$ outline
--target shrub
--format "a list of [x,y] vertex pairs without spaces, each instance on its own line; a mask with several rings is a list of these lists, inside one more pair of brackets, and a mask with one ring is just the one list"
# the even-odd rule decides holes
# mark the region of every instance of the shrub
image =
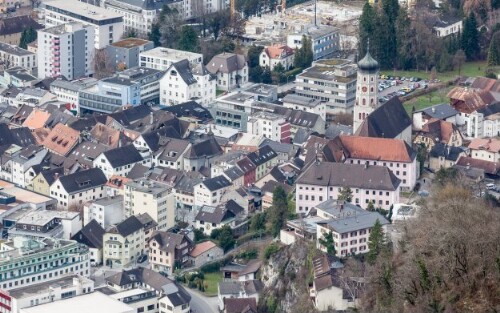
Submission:
[[269,260],[271,256],[278,252],[279,250],[279,246],[275,243],[273,243],[266,247],[266,248],[264,251],[264,258],[267,260]]

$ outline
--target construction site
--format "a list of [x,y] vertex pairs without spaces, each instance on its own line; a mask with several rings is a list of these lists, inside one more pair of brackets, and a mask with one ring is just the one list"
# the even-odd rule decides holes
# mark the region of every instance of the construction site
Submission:
[[338,28],[341,39],[341,48],[347,50],[356,46],[358,29],[359,18],[362,12],[362,7],[364,2],[358,1],[339,3],[332,1],[311,1],[280,10],[276,13],[268,13],[249,18],[245,25],[246,39],[250,42],[255,42],[263,44],[286,42],[286,36],[295,33],[301,33],[309,27],[325,25],[333,26]]

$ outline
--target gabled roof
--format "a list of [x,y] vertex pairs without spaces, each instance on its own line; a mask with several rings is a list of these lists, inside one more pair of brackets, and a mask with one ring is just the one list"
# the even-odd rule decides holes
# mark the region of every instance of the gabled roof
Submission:
[[106,151],[103,153],[105,157],[111,165],[114,168],[130,164],[141,162],[143,158],[134,145],[128,145],[126,146],[117,148]]
[[110,148],[114,148],[130,143],[130,139],[121,132],[120,131],[109,126],[105,125],[101,123],[97,123],[90,132],[90,134],[94,140],[109,147]]
[[111,227],[108,231],[110,233],[117,233],[124,237],[126,237],[135,232],[143,228],[143,225],[139,219],[134,215],[133,215],[116,225]]
[[224,281],[219,283],[220,294],[223,295],[240,294],[240,292],[243,292],[250,296],[250,295],[254,295],[259,293],[264,287],[263,283],[259,280],[250,280],[248,281]]
[[24,127],[12,129],[9,129],[8,124],[0,124],[0,146],[8,146],[12,144],[15,144],[19,146],[24,147],[31,145],[36,144],[36,141],[31,132],[28,128]]
[[67,157],[73,159],[83,165],[89,167],[93,167],[93,161],[102,153],[110,148],[100,143],[96,143],[88,141],[84,141],[76,146],[74,150]]
[[62,167],[57,167],[52,169],[41,171],[40,173],[43,177],[49,186],[53,184],[57,179],[59,177],[64,175],[64,168]]
[[477,112],[483,114],[485,118],[489,116],[500,112],[500,102],[496,102],[491,104],[477,110]]
[[28,15],[24,15],[22,16],[18,16],[3,18],[0,21],[0,36],[5,36],[20,33],[26,29],[32,28],[35,30],[43,29],[44,27],[38,23],[32,18]]
[[375,110],[365,119],[356,132],[356,135],[361,136],[368,137],[391,138],[395,138],[407,128],[412,125],[412,121],[408,115],[398,97],[392,97],[390,100],[383,104]]
[[202,141],[194,143],[187,151],[185,157],[189,159],[194,159],[206,157],[211,157],[223,154],[223,150],[217,142],[214,137],[210,137]]
[[197,83],[197,81],[193,74],[191,70],[190,63],[187,59],[185,59],[178,62],[172,64],[167,70],[165,75],[172,74],[172,70],[175,70],[176,74],[180,76],[181,78],[188,86]]
[[257,306],[256,299],[254,298],[224,298],[224,312],[227,313],[257,313]]
[[221,175],[218,176],[205,180],[201,183],[206,186],[205,187],[211,191],[215,191],[224,188],[231,186],[231,182],[225,177]]
[[171,112],[178,118],[185,117],[195,118],[199,120],[203,123],[207,122],[213,119],[210,112],[204,107],[194,101],[190,101],[176,105],[166,107],[161,109],[166,111]]
[[449,146],[443,143],[439,142],[440,143],[437,143],[432,147],[430,151],[429,156],[433,158],[443,157],[447,160],[452,161],[457,161],[461,154],[465,154],[464,150],[460,147]]
[[464,87],[454,87],[447,95],[450,99],[450,104],[457,110],[461,112],[469,114],[487,105],[489,105],[495,102],[495,98],[493,96],[489,91],[483,90],[478,90],[470,88]]
[[274,46],[269,46],[264,49],[264,51],[268,56],[269,58],[274,59],[280,59],[285,58],[294,54],[294,50],[286,45],[272,45]]
[[213,223],[218,224],[224,221],[235,217],[236,215],[234,213],[223,206],[212,207],[210,206],[203,206],[199,211],[194,220],[202,221],[206,223]]
[[213,57],[210,61],[206,66],[208,71],[213,74],[217,74],[218,72],[225,73],[231,73],[244,68],[246,64],[245,56],[237,54],[229,53],[224,52]]
[[247,158],[257,167],[277,157],[277,155],[275,151],[268,145],[267,145],[260,148],[256,151],[252,152],[247,155]]
[[151,236],[148,242],[155,240],[158,244],[159,250],[165,251],[170,253],[174,253],[176,249],[179,249],[181,244],[185,242],[191,245],[191,240],[187,236],[182,234],[163,231],[155,231]]
[[[333,144],[326,144],[324,151],[327,149],[340,149],[340,152],[347,158],[371,160],[395,162],[412,162],[416,156],[416,154],[410,146],[404,141],[399,139],[385,138],[379,138],[355,136],[340,136],[333,140]],[[342,160],[329,160],[326,153],[327,160],[332,162],[336,161],[339,162]],[[336,153],[333,150],[331,154]]]
[[214,248],[218,247],[214,242],[210,241],[204,241],[206,242],[199,243],[195,245],[194,249],[190,252],[190,256],[193,257],[197,257],[203,253],[208,251]]
[[446,103],[442,103],[444,104],[439,104],[419,110],[415,111],[415,113],[417,113],[421,112],[431,117],[432,118],[442,119],[444,120],[450,117],[456,116],[459,112],[453,108],[450,104]]
[[455,132],[461,136],[457,126],[449,122],[441,120],[436,119],[432,118],[428,123],[424,125],[419,133],[421,135],[429,138],[434,141],[442,141],[448,143],[452,136]]
[[500,140],[495,138],[474,138],[470,143],[468,147],[469,149],[480,150],[485,150],[494,153],[499,153],[500,151]]
[[476,77],[473,82],[471,86],[471,88],[472,88],[489,91],[492,92],[500,93],[500,80],[490,78],[482,77]]
[[456,165],[461,166],[465,168],[475,168],[483,170],[485,174],[486,173],[492,175],[500,175],[500,163],[496,162],[492,162],[478,159],[470,158],[472,157],[461,156],[456,164]]
[[248,173],[256,169],[256,167],[254,163],[247,157],[245,157],[242,159],[237,161],[237,164],[239,168],[244,172],[242,173]]
[[105,231],[98,222],[93,218],[88,224],[84,226],[81,230],[74,235],[71,239],[84,244],[91,248],[102,249],[103,247],[103,238]]
[[310,166],[306,169],[297,180],[297,184],[304,184],[324,186],[333,186],[357,188],[365,189],[395,191],[402,182],[387,167],[379,166],[369,166],[363,165],[325,162],[321,163],[316,162],[312,162]]
[[245,174],[238,166],[234,166],[228,169],[229,170],[224,171],[224,175],[231,181],[233,181],[241,177]]
[[43,146],[44,146],[51,151],[63,156],[67,155],[79,141],[80,137],[80,132],[62,124],[57,124],[51,131],[48,135],[43,142]]
[[151,150],[155,153],[161,146],[165,145],[170,138],[174,138],[179,139],[181,138],[180,134],[172,127],[168,126],[160,129],[142,134],[143,139]]
[[73,193],[102,186],[107,182],[106,177],[100,168],[92,168],[90,169],[59,177],[59,180],[65,190],[69,193]]

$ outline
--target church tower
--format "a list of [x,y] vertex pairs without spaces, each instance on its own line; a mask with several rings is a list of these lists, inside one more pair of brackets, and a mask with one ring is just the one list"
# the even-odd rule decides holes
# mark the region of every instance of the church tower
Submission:
[[368,51],[364,58],[358,62],[357,82],[356,93],[356,100],[354,108],[353,125],[353,133],[355,133],[366,118],[366,117],[378,107],[378,87],[379,65],[377,61],[370,56],[369,47],[369,42],[368,44]]

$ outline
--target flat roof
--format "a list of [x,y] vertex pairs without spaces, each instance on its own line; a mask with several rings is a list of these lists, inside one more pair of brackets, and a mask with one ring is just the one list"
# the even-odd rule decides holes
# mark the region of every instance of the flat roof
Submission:
[[[55,35],[59,35],[72,32],[77,31],[86,27],[92,27],[90,26],[86,26],[79,22],[69,22],[71,23],[62,24],[48,28],[41,30],[42,31],[51,34]],[[76,26],[78,26],[81,25],[81,27],[73,28]]]
[[21,48],[17,46],[15,46],[0,42],[0,50],[6,52],[6,53],[18,56],[35,55],[34,53],[27,50]]
[[45,225],[55,218],[68,219],[72,219],[79,215],[79,212],[62,211],[44,210],[37,210],[29,212],[20,218],[16,223],[23,224],[27,224],[39,226],[43,226]]
[[83,313],[88,313],[90,309],[94,313],[134,313],[137,311],[130,306],[97,291],[92,292],[92,293],[44,304],[28,308],[20,309],[20,313],[49,313],[60,312]]
[[[44,3],[46,7],[50,6],[55,8],[79,15],[88,19],[93,20],[99,21],[117,18],[121,18],[122,20],[122,15],[106,9],[96,6],[75,0],[54,0],[52,1],[48,1]],[[59,12],[57,13],[66,14],[63,12]]]
[[141,52],[140,55],[142,56],[146,56],[160,58],[166,58],[170,60],[176,61],[180,61],[186,59],[190,60],[198,58],[202,58],[203,56],[202,54],[185,51],[161,47],[158,47],[153,49]]
[[277,92],[277,87],[278,86],[259,83],[253,85],[248,88],[245,89],[244,92],[247,92],[262,95],[266,96],[271,94],[273,92]]
[[343,76],[335,75],[335,68],[330,67],[326,66],[314,66],[306,69],[300,74],[297,76],[303,77],[314,78],[331,81],[343,83],[348,83],[357,80],[357,73],[353,73],[353,74],[345,77]]
[[116,47],[125,48],[130,48],[144,45],[151,42],[151,41],[146,40],[137,38],[128,38],[112,43],[111,45]]
[[70,274],[56,279],[36,284],[24,286],[16,289],[12,289],[8,291],[9,295],[17,299],[46,292],[47,292],[49,288],[56,288],[68,286],[73,286],[73,280],[78,279],[88,283],[93,282],[89,279],[75,274]]
[[16,197],[16,201],[21,201],[26,203],[41,204],[53,201],[56,201],[49,197],[24,189],[17,187],[14,185],[5,181],[0,180],[0,185],[3,189],[1,191],[8,194]]

